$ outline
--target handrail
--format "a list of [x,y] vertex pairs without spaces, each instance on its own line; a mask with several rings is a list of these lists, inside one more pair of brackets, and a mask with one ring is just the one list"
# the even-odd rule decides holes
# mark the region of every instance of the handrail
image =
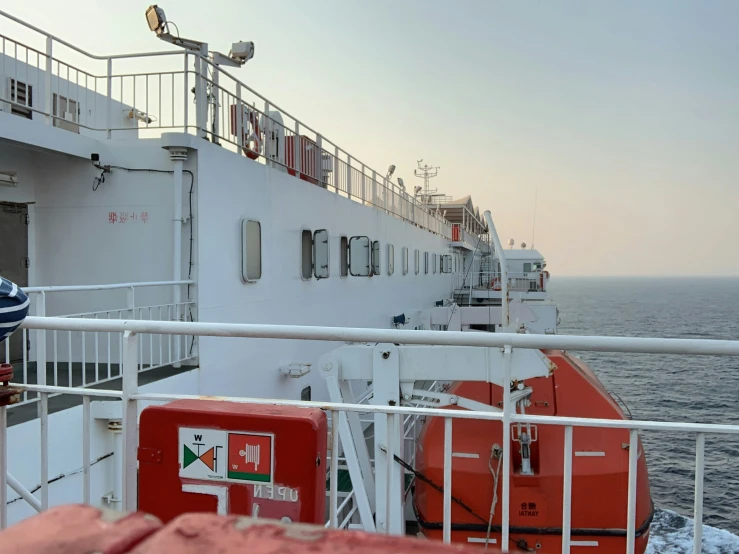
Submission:
[[237,324],[167,321],[111,320],[92,320],[29,316],[21,323],[21,328],[51,330],[148,333],[175,335],[313,340],[347,342],[383,342],[404,344],[466,346],[496,348],[505,347],[548,350],[571,350],[634,353],[711,355],[722,356],[739,356],[739,340],[655,338],[598,336],[553,335],[506,333],[475,333],[451,331],[425,331],[363,328],[254,324]]
[[194,285],[196,281],[190,280],[182,280],[178,281],[161,281],[141,282],[93,285],[73,285],[30,287],[21,287],[25,293],[60,292],[85,291],[110,290],[164,286],[187,285]]
[[142,52],[138,53],[113,55],[106,56],[93,54],[82,49],[41,29],[14,16],[0,9],[0,15],[1,15],[19,24],[59,43],[71,49],[92,59],[98,60],[121,59],[133,58],[151,56],[158,56],[182,54],[182,52],[177,50],[167,51]]

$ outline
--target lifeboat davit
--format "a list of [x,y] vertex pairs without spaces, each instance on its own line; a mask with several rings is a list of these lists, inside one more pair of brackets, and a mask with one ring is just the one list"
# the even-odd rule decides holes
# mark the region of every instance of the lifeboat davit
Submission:
[[[626,546],[629,430],[575,427],[573,433],[571,512],[571,546],[590,546],[600,553],[623,553]],[[531,425],[528,463],[523,458],[518,423],[512,424],[510,500],[510,551],[562,552],[564,426]],[[494,445],[502,446],[502,422],[455,418],[452,439],[452,542],[483,546],[487,542],[491,551],[501,546],[502,476],[499,450],[493,451]],[[525,385],[533,389],[526,414],[613,419],[626,419],[625,415],[592,371],[580,360],[562,351],[543,351],[556,366],[552,376],[526,380]],[[429,418],[420,432],[416,455],[416,471],[436,484],[443,484],[443,460],[444,426],[442,418]],[[413,505],[421,532],[428,538],[442,539],[443,493],[416,478]],[[638,442],[635,553],[644,554],[654,510],[650,492],[646,461],[642,445]],[[468,382],[457,382],[447,392],[502,408],[502,390],[499,386]],[[488,535],[488,524],[496,485],[497,501]]]

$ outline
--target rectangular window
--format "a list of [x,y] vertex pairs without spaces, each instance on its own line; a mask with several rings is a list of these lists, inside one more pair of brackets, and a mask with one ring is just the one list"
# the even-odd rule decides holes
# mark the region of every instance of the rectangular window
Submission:
[[261,278],[261,225],[257,220],[242,219],[241,226],[241,249],[242,253],[241,276],[243,283],[254,282]]
[[393,275],[394,271],[394,245],[390,244],[388,244],[388,275]]
[[409,270],[408,249],[407,247],[402,247],[402,274],[405,275],[407,274]]
[[446,274],[452,272],[452,255],[441,255],[441,272]]
[[381,268],[380,255],[380,241],[373,241],[372,246],[372,275],[380,275]]
[[415,267],[414,265],[415,274],[419,274],[420,272],[420,251],[416,248],[414,252],[415,254]]
[[370,239],[366,236],[355,236],[350,238],[349,243],[349,273],[353,276],[369,276],[371,267],[370,262]]
[[313,251],[312,234],[310,230],[303,229],[301,235],[301,278],[305,280],[309,280],[312,278],[313,270]]
[[340,251],[340,277],[344,278],[348,276],[348,251],[349,247],[348,244],[348,240],[346,236],[341,236],[339,245]]
[[523,272],[526,273],[531,273],[531,262],[525,262],[523,265]]
[[435,252],[432,257],[432,273],[435,274],[437,273],[437,255]]
[[324,279],[329,277],[329,248],[330,244],[328,230],[322,229],[313,232],[313,274],[316,279]]
[[429,254],[428,252],[424,252],[424,273],[427,274],[429,273]]

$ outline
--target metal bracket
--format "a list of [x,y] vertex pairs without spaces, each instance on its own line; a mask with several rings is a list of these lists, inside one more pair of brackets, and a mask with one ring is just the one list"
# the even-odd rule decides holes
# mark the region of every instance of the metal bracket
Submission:
[[303,364],[295,363],[285,366],[281,366],[279,369],[281,373],[291,378],[298,378],[303,376],[307,374],[311,371],[311,364]]

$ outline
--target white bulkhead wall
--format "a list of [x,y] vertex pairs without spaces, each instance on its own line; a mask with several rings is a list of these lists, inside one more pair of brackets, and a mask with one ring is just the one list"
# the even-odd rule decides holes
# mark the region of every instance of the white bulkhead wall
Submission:
[[[30,203],[29,244],[29,286],[76,285],[168,280],[172,279],[172,260],[173,178],[171,173],[130,172],[116,169],[105,175],[105,181],[93,192],[93,179],[100,176],[100,170],[94,168],[89,160],[65,155],[32,151],[4,145],[0,150],[0,167],[17,171],[18,187],[0,187],[0,202]],[[101,163],[125,167],[171,170],[169,154],[154,141],[113,142],[101,153]],[[95,293],[56,293],[47,295],[47,315],[75,313],[125,306],[126,290]],[[171,289],[142,289],[136,305],[147,305],[147,297],[154,304],[170,301]],[[190,180],[185,174],[185,209]],[[187,275],[187,254],[183,258],[184,276]],[[186,237],[188,223],[182,227]]]
[[[452,274],[414,272],[414,248],[432,255],[449,253],[449,241],[382,212],[276,170],[205,143],[198,151],[199,190],[197,215],[198,241],[197,249],[198,311],[200,321],[239,323],[258,323],[389,328],[392,316],[432,307],[436,301],[452,296]],[[323,397],[324,384],[317,367],[301,379],[289,379],[280,374],[279,367],[293,363],[314,363],[320,355],[339,344],[308,341],[235,340],[203,337],[199,341],[201,376],[201,394],[237,394],[258,396],[298,398],[303,387],[311,385],[313,398]],[[348,237],[364,235],[381,243],[381,275],[372,277],[340,277],[339,247],[341,235]],[[301,231],[327,229],[330,235],[330,278],[301,280]],[[261,223],[262,243],[262,277],[257,283],[243,283],[241,279],[240,222],[243,217],[256,219]],[[388,275],[387,243],[394,244],[395,268],[393,276]],[[404,246],[409,248],[409,272],[403,276],[401,254]]]

